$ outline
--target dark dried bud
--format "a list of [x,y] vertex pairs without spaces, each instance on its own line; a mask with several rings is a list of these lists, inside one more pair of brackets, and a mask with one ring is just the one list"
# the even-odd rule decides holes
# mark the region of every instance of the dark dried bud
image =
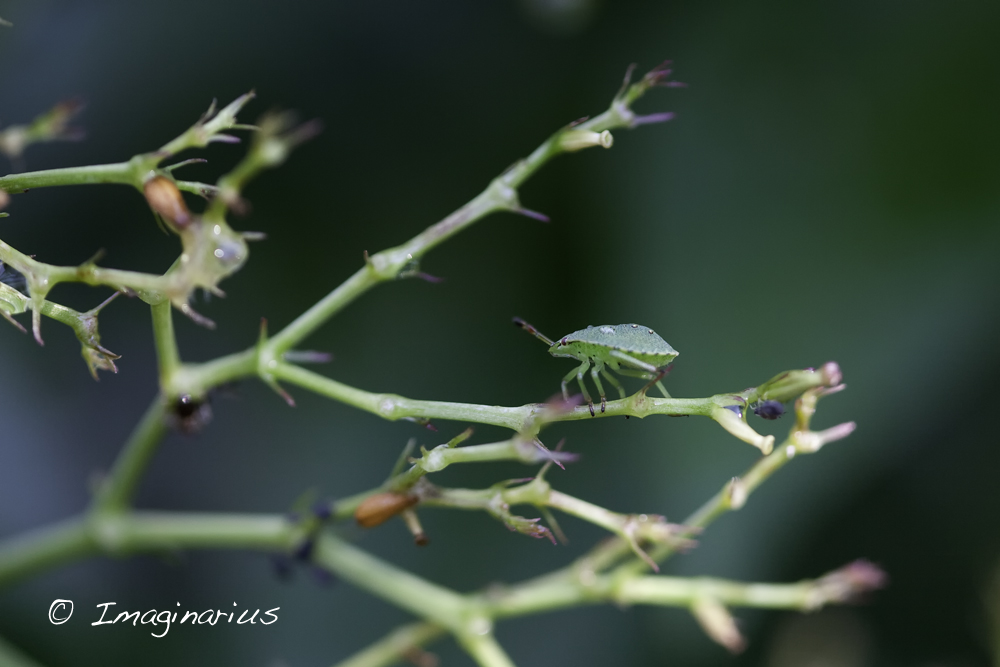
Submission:
[[331,516],[332,512],[332,502],[324,500],[318,502],[313,505],[312,510],[313,515],[318,519],[322,521],[328,520]]
[[291,577],[293,573],[292,562],[285,554],[276,554],[271,557],[271,563],[275,576],[282,581],[288,581]]
[[785,412],[784,406],[781,402],[774,400],[766,400],[758,403],[753,409],[754,414],[764,419],[773,420],[780,418]]
[[199,432],[211,421],[212,413],[210,405],[207,400],[199,400],[185,394],[176,399],[172,405],[167,417],[168,424],[173,428],[187,435],[192,435]]
[[303,562],[307,562],[311,559],[315,544],[313,537],[307,537],[300,542],[295,548],[292,553],[292,557],[296,560]]

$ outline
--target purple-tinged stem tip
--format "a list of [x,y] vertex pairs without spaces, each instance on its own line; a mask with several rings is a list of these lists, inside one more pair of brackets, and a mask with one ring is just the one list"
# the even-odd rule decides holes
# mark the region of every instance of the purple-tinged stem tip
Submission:
[[634,117],[631,123],[632,128],[642,125],[666,122],[674,119],[676,115],[674,112],[662,112],[652,114],[637,116]]
[[546,223],[550,222],[550,218],[546,215],[542,213],[527,209],[521,208],[514,211],[514,212],[539,221]]
[[430,283],[435,284],[441,283],[445,281],[444,277],[439,277],[423,272],[419,272],[412,275],[416,277]]

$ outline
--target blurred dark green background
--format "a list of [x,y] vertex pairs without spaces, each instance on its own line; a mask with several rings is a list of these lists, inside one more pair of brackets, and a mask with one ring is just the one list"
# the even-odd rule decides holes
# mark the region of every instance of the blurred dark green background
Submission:
[[[669,57],[687,90],[653,91],[640,110],[678,112],[675,122],[617,133],[614,148],[559,158],[522,190],[523,204],[553,217],[549,226],[508,214],[492,216],[430,255],[423,268],[448,280],[437,286],[413,280],[379,287],[322,329],[308,344],[337,356],[322,372],[366,389],[434,399],[513,404],[546,399],[570,366],[508,323],[519,314],[553,337],[591,324],[641,321],[682,352],[667,385],[675,396],[698,396],[751,386],[782,370],[839,361],[850,389],[820,405],[819,427],[856,419],[857,434],[783,470],[740,512],[720,519],[692,552],[668,563],[667,573],[787,581],[818,575],[861,556],[883,565],[893,581],[868,604],[810,615],[739,610],[751,648],[735,659],[710,642],[683,610],[590,608],[502,623],[497,634],[519,665],[963,666],[988,664],[1000,627],[983,603],[1000,568],[1000,459],[995,386],[1000,367],[1000,3],[949,0],[814,3],[510,1],[506,2],[4,2],[0,14],[16,26],[0,31],[0,120],[21,123],[68,96],[85,98],[86,142],[36,147],[25,156],[29,170],[118,160],[157,147],[192,123],[215,96],[224,102],[253,87],[260,93],[247,118],[277,106],[324,119],[326,132],[248,190],[254,211],[235,226],[268,233],[243,271],[222,285],[230,296],[195,305],[220,325],[213,333],[177,317],[182,355],[196,361],[243,348],[254,340],[260,316],[281,327],[360,266],[362,253],[400,243],[472,197],[495,175],[567,121],[604,110],[630,61],[646,69]],[[262,554],[193,552],[173,557],[86,561],[0,591],[0,633],[47,665],[328,665],[364,646],[408,617],[346,584],[325,586],[305,572],[282,584]],[[6,324],[0,330],[0,534],[7,536],[79,512],[88,500],[88,479],[106,468],[157,388],[147,308],[126,299],[102,314],[103,341],[122,356],[119,375],[90,380],[70,331],[46,321],[44,350]],[[465,427],[444,422],[436,435],[409,423],[389,423],[295,389],[294,411],[256,382],[215,398],[215,421],[200,436],[166,440],[141,487],[140,506],[176,510],[282,512],[309,486],[332,498],[379,484],[409,436],[434,446]],[[571,423],[545,432],[583,457],[550,479],[559,489],[624,512],[657,512],[678,521],[756,459],[756,452],[702,418]],[[78,263],[105,247],[105,265],[163,272],[178,251],[134,191],[111,186],[31,192],[13,199],[0,238],[46,262]],[[418,551],[398,521],[368,533],[344,529],[359,545],[437,582],[465,590],[542,573],[586,550],[602,533],[566,518],[572,545],[558,548],[512,534],[484,515],[426,511],[431,546]],[[91,627],[98,602],[130,609],[281,606],[280,622],[269,627],[174,627],[163,640],[131,627]],[[511,465],[451,468],[437,480],[446,485],[481,486],[531,471]],[[215,146],[185,177],[212,180],[242,153],[239,147]],[[88,309],[107,293],[70,286],[53,292],[56,301]],[[45,620],[53,598],[75,599],[76,616],[60,627]],[[435,646],[447,666],[470,663],[449,641]],[[476,443],[502,434],[481,428]]]

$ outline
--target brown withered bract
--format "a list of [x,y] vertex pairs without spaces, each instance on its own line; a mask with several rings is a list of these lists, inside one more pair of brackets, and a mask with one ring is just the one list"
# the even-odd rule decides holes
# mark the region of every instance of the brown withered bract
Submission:
[[364,528],[370,528],[381,524],[417,503],[419,499],[413,495],[394,492],[385,492],[368,497],[358,506],[354,514],[357,523]]
[[177,186],[168,178],[161,176],[156,176],[146,182],[143,189],[145,197],[152,210],[181,229],[187,227],[191,219],[191,215]]

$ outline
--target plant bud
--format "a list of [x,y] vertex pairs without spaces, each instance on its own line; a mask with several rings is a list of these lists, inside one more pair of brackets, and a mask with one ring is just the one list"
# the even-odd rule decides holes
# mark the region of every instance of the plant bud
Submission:
[[191,220],[191,215],[177,186],[168,178],[161,176],[156,176],[146,182],[143,189],[145,197],[152,210],[180,229],[186,228]]
[[408,529],[412,533],[416,546],[425,546],[429,544],[429,540],[424,531],[417,515],[413,509],[404,509],[401,515]]
[[738,477],[733,477],[731,481],[726,485],[725,493],[728,500],[730,509],[735,510],[741,509],[746,503],[748,496],[748,491],[744,482]]
[[827,362],[818,370],[810,368],[785,372],[771,379],[757,388],[759,398],[764,401],[773,400],[783,403],[793,400],[807,390],[819,387],[832,387],[840,384],[843,377],[840,369],[836,362]]
[[735,620],[726,607],[715,599],[706,597],[696,600],[691,607],[691,612],[706,633],[711,639],[724,647],[732,653],[740,653],[745,649],[746,643],[737,626]]
[[559,138],[559,146],[563,152],[573,152],[593,146],[602,146],[609,149],[613,144],[613,138],[610,132],[606,130],[599,133],[586,130],[566,130]]
[[867,560],[859,559],[816,580],[816,595],[810,602],[812,608],[818,608],[829,603],[845,603],[856,602],[868,593],[885,587],[888,583],[888,576],[881,568]]
[[370,528],[381,524],[419,502],[418,498],[412,495],[394,492],[386,492],[367,497],[357,508],[354,515],[357,523],[364,528]]

